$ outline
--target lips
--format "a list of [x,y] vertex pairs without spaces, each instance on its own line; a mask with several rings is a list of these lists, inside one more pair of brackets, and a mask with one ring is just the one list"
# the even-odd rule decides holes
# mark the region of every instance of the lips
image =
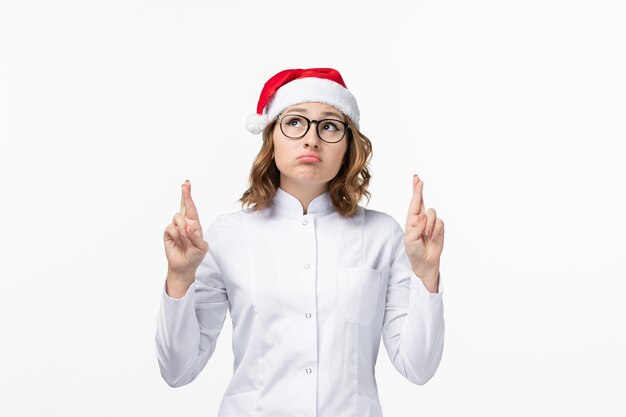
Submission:
[[321,162],[321,161],[320,157],[316,154],[312,153],[307,153],[298,157],[299,160],[317,162]]

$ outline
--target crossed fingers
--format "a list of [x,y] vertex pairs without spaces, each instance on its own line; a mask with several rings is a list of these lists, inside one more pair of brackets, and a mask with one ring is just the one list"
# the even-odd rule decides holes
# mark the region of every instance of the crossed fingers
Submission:
[[405,228],[407,229],[411,226],[416,227],[422,226],[424,228],[420,228],[425,236],[431,236],[435,223],[437,219],[436,212],[434,208],[425,209],[423,194],[423,188],[424,184],[417,175],[414,175],[413,180],[413,194],[409,206],[407,216],[407,220]]

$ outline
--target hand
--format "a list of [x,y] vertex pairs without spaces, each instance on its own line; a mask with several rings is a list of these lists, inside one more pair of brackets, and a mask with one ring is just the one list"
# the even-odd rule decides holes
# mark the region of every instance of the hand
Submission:
[[196,270],[204,258],[208,250],[208,244],[203,238],[203,231],[198,217],[198,213],[194,203],[191,197],[191,185],[188,180],[181,186],[182,190],[180,208],[180,212],[175,214],[172,223],[167,226],[164,233],[164,240],[165,250],[168,261],[169,273],[174,276],[185,277],[189,280],[193,281]]
[[440,257],[442,252],[444,239],[444,224],[442,220],[436,217],[436,212],[434,208],[430,208],[425,212],[423,197],[422,193],[423,189],[423,183],[416,174],[413,178],[413,196],[410,203],[405,228],[404,240],[406,252],[409,258],[412,270],[426,285],[438,282],[440,261]]

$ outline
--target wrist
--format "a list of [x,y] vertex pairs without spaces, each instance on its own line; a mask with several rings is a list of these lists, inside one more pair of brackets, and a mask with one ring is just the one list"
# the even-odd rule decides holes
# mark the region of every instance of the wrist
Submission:
[[167,273],[167,280],[174,282],[193,282],[195,279],[195,270],[193,271],[190,270],[182,271],[175,270],[168,268]]
[[431,268],[426,270],[424,269],[412,268],[413,273],[422,280],[423,284],[432,292],[436,292],[438,287],[439,278],[440,274],[438,266],[437,268]]
[[189,288],[195,279],[195,271],[189,272],[185,272],[175,271],[168,269],[167,278],[166,276],[165,292],[169,297],[179,299],[185,296]]
[[169,274],[165,284],[165,291],[167,295],[171,298],[179,299],[184,297],[187,292],[194,281],[187,281],[169,278]]

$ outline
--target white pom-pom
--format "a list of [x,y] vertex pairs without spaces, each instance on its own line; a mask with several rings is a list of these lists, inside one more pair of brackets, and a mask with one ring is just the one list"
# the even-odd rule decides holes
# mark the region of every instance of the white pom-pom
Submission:
[[264,128],[268,125],[268,119],[266,114],[260,115],[256,113],[248,115],[246,122],[246,126],[247,130],[256,135],[262,132]]

